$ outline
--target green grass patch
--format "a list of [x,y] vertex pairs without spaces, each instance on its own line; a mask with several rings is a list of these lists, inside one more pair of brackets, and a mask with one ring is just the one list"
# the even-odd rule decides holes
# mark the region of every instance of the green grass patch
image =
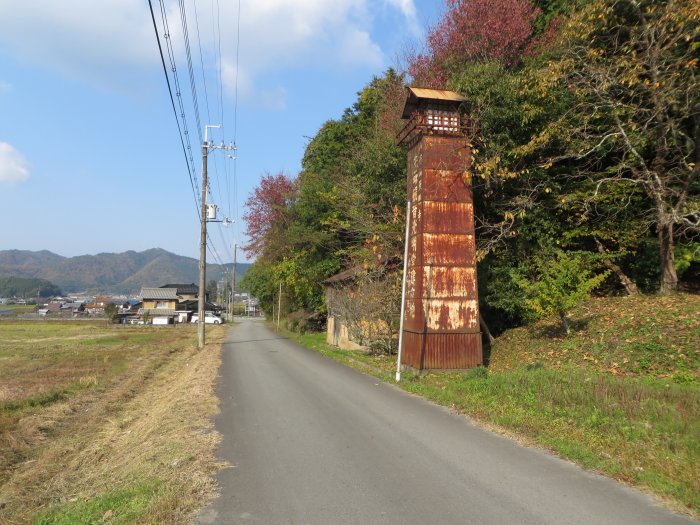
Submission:
[[23,411],[29,409],[46,406],[66,398],[66,391],[56,391],[39,395],[33,398],[24,399],[16,402],[0,403],[0,411],[15,412]]
[[41,516],[35,521],[36,525],[57,525],[94,524],[109,523],[114,524],[141,523],[148,512],[150,505],[157,494],[160,484],[156,482],[150,482],[126,489],[111,491],[88,500],[72,502],[53,509]]
[[26,313],[32,313],[36,311],[37,307],[36,305],[20,305],[14,304],[10,305],[6,304],[0,304],[0,310],[9,310],[13,311],[8,315],[13,316]]

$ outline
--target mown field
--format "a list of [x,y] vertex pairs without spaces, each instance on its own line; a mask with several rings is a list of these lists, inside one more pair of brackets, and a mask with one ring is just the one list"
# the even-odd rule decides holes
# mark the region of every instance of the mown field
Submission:
[[197,352],[195,327],[129,327],[97,322],[41,322],[1,321],[0,326],[0,523],[16,524],[137,523],[184,523],[215,491],[210,476],[218,468],[212,458],[218,438],[212,429],[211,418],[218,408],[212,387],[218,370],[220,341],[225,328],[209,328],[209,343],[204,351]]
[[6,317],[15,317],[20,314],[33,313],[36,311],[37,307],[34,305],[8,305],[2,304],[0,306],[0,310],[7,314]]
[[[429,373],[420,377],[404,374],[400,387],[465,414],[475,421],[496,431],[510,435],[526,444],[544,447],[591,470],[603,473],[653,494],[672,509],[698,517],[700,509],[700,296],[680,294],[668,297],[609,298],[591,300],[574,313],[576,331],[569,337],[561,337],[553,325],[547,322],[508,331],[498,337],[491,351],[489,366],[466,372]],[[373,356],[361,352],[341,350],[325,345],[325,333],[292,336],[306,346],[388,382],[394,382],[395,356]]]

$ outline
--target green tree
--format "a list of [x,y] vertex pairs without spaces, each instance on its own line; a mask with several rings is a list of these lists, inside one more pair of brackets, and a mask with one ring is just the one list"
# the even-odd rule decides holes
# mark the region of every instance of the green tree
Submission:
[[515,271],[511,274],[514,282],[524,293],[524,305],[538,318],[555,315],[560,319],[562,329],[569,335],[570,331],[570,321],[567,314],[605,280],[609,272],[604,272],[594,275],[589,268],[591,264],[583,254],[558,250],[550,257],[535,257],[532,266],[532,276],[527,276],[523,273]]
[[45,297],[58,296],[62,294],[60,288],[49,281],[43,279],[10,277],[0,277],[0,297],[34,297],[38,296]]
[[116,304],[112,303],[108,303],[104,308],[105,316],[113,323],[115,322],[117,318],[118,308]]
[[209,301],[216,301],[218,292],[218,284],[215,279],[211,279],[208,283],[206,287],[206,296]]
[[247,291],[259,300],[261,308],[269,315],[272,311],[272,307],[276,286],[271,264],[263,259],[259,259],[249,267],[239,284],[240,289]]
[[533,145],[554,150],[547,163],[564,163],[572,167],[571,176],[588,185],[586,204],[591,208],[613,195],[617,197],[617,208],[630,208],[630,214],[638,216],[638,222],[656,231],[659,254],[660,292],[667,293],[676,289],[678,279],[674,261],[675,243],[700,234],[700,80],[698,64],[700,6],[693,0],[594,0],[569,18],[562,30],[553,59],[539,74],[541,88],[554,85],[567,90],[574,101],[570,109],[534,139]]
[[[400,255],[405,201],[405,150],[396,144],[395,136],[400,125],[399,117],[404,98],[403,77],[390,69],[383,76],[375,78],[359,93],[355,104],[344,112],[341,118],[327,121],[308,144],[302,163],[302,170],[295,180],[293,193],[286,187],[281,191],[275,191],[270,205],[251,207],[246,219],[262,216],[274,218],[274,227],[256,228],[255,249],[261,255],[254,265],[255,269],[243,282],[260,299],[266,311],[270,311],[273,296],[282,281],[285,309],[325,311],[322,280],[359,261],[383,262]],[[285,186],[280,178],[275,186],[268,181],[269,189]]]

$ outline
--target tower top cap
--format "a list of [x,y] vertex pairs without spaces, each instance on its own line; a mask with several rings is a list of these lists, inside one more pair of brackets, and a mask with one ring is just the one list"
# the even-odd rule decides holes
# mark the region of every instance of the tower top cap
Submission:
[[453,109],[455,112],[461,104],[468,99],[453,91],[413,87],[407,86],[407,98],[402,116],[403,120],[409,118],[414,111],[420,109],[426,109],[432,107],[438,109]]

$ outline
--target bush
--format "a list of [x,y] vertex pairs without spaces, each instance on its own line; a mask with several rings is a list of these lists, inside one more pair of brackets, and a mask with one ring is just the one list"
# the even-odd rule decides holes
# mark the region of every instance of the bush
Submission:
[[108,303],[110,304],[105,305],[104,311],[105,315],[112,323],[116,323],[118,311],[118,309],[116,305],[112,303]]
[[589,296],[590,292],[600,285],[608,275],[609,270],[594,276],[589,267],[591,263],[584,259],[584,255],[580,253],[557,250],[552,258],[537,257],[534,261],[534,278],[528,278],[517,272],[512,273],[514,282],[522,289],[526,296],[525,305],[534,315],[540,318],[555,315],[559,317],[562,329],[570,335],[570,322],[567,316],[568,312]]

